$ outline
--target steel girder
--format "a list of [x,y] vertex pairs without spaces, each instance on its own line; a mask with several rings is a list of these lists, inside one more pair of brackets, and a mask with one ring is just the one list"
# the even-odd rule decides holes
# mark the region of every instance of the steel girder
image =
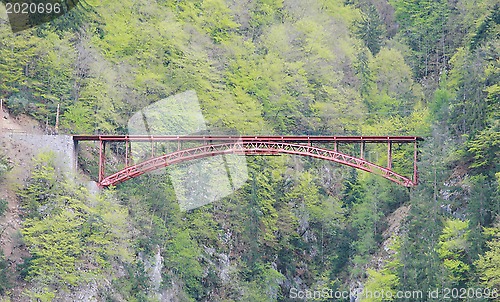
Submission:
[[391,170],[372,163],[364,159],[351,156],[340,152],[308,145],[276,142],[252,142],[239,141],[212,145],[204,145],[197,147],[174,152],[150,159],[138,164],[124,168],[124,169],[102,179],[99,184],[102,187],[113,186],[130,179],[151,171],[174,164],[202,158],[224,154],[253,155],[265,155],[288,154],[306,156],[335,162],[379,175],[402,186],[409,187],[415,186],[416,182]]

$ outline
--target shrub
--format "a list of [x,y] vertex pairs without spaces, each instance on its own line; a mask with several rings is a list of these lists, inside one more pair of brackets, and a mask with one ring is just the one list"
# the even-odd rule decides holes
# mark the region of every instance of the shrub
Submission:
[[8,204],[6,200],[2,199],[0,199],[0,217],[3,216],[8,208]]
[[0,250],[0,295],[3,295],[7,289],[8,290],[10,287],[10,283],[7,272],[8,268],[8,264],[5,258],[2,250]]

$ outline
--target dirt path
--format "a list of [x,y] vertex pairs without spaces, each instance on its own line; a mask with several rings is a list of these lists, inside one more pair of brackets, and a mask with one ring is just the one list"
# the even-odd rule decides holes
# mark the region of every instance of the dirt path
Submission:
[[15,118],[10,115],[4,107],[2,112],[0,112],[0,135],[11,133],[21,133],[40,134],[44,134],[44,132],[37,122],[27,116],[23,115]]

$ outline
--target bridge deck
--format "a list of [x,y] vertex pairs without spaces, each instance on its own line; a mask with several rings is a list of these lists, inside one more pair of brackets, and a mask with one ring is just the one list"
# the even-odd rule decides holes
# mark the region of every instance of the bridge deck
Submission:
[[190,135],[186,136],[145,135],[73,135],[73,141],[99,141],[118,142],[131,141],[140,142],[163,141],[181,141],[226,142],[237,141],[248,142],[252,141],[271,142],[301,142],[306,143],[318,142],[325,143],[329,142],[350,143],[382,143],[386,142],[401,143],[408,143],[425,140],[417,136],[200,136],[202,135],[194,136]]

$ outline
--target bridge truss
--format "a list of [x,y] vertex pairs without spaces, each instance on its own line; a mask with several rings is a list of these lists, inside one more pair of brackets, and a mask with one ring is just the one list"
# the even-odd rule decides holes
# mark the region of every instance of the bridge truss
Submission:
[[[100,187],[113,186],[151,171],[171,165],[196,159],[225,154],[252,155],[271,155],[288,154],[306,156],[339,163],[368,172],[376,174],[405,187],[412,187],[418,185],[418,172],[417,168],[418,142],[424,139],[414,136],[158,136],[126,135],[122,136],[104,135],[93,136],[85,135],[75,135],[73,139],[77,148],[79,141],[99,141],[99,168],[98,183]],[[393,144],[414,144],[413,165],[413,176],[409,177],[398,174],[392,170]],[[107,176],[105,175],[106,155],[106,146],[110,143],[125,143],[125,166],[122,170]],[[387,144],[387,167],[382,167],[365,159],[365,144]],[[131,142],[150,143],[151,157],[137,164],[131,164]],[[155,146],[156,142],[168,142],[173,143],[178,147],[172,152],[155,156]],[[356,144],[360,145],[358,157],[339,152],[339,145]],[[200,144],[194,147],[183,148],[188,144]],[[333,144],[333,149],[324,146]]]

